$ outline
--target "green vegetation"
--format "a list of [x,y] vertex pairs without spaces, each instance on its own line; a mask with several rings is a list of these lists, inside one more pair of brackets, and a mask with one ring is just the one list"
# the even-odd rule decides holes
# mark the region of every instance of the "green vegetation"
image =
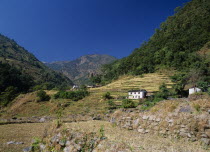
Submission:
[[48,68],[33,55],[26,50],[22,47],[18,45],[15,41],[8,38],[0,34],[0,90],[0,106],[5,106],[15,98],[18,94],[33,91],[31,90],[51,89],[56,88],[58,89],[67,87],[73,84],[68,78]]
[[126,99],[122,101],[122,108],[135,108],[136,107],[135,103],[131,100],[130,99]]
[[45,101],[49,101],[50,100],[50,96],[46,94],[46,92],[42,90],[41,90],[37,92],[37,102]]
[[198,104],[193,104],[193,106],[197,112],[200,112],[201,110],[201,106]]
[[32,78],[29,76],[25,74],[23,74],[16,68],[9,65],[10,64],[2,63],[0,62],[0,99],[0,105],[6,106],[4,105],[6,105],[17,96],[15,95],[21,92],[27,92],[29,89],[33,84]]
[[60,73],[58,73],[52,70],[47,67],[41,62],[32,54],[30,53],[22,47],[18,45],[15,41],[8,38],[7,37],[0,34],[0,61],[3,63],[8,64],[12,67],[16,68],[19,72],[32,78],[34,85],[46,85],[45,83],[49,84],[48,85],[48,89],[50,89],[61,86],[66,86],[74,84],[67,78]]
[[71,100],[76,101],[80,100],[89,95],[89,92],[85,90],[80,90],[76,91],[60,91],[54,95],[55,100],[56,99],[60,98],[65,99],[73,99]]
[[110,93],[111,92],[106,92],[106,93],[102,95],[104,96],[102,96],[104,100],[110,99],[114,99],[113,98]]
[[210,68],[209,70],[210,64],[209,59],[206,55],[209,51],[209,50],[205,53],[200,52],[200,50],[206,43],[206,48],[210,48],[209,42],[210,38],[209,24],[210,20],[209,10],[210,6],[210,1],[204,0],[193,0],[184,6],[177,9],[175,15],[169,17],[166,21],[162,23],[153,36],[139,48],[135,49],[131,55],[127,57],[110,64],[103,66],[102,70],[104,73],[98,76],[97,80],[100,80],[102,84],[107,84],[106,83],[116,79],[120,76],[125,74],[140,75],[147,73],[152,73],[158,70],[163,69],[174,69],[180,72],[181,76],[184,73],[187,79],[183,79],[179,81],[178,85],[174,86],[177,93],[182,95],[182,91],[185,85],[181,84],[184,80],[186,85],[187,84],[193,85],[199,81],[210,82]]
[[108,100],[107,102],[109,111],[110,110],[118,108],[117,107],[117,105],[111,100]]
[[159,90],[156,94],[155,92],[155,95],[148,98],[142,103],[139,104],[143,105],[141,107],[142,110],[148,110],[159,102],[163,100],[168,98],[169,96],[173,96],[173,95],[172,91],[167,88],[165,83],[163,83],[163,84],[159,86]]

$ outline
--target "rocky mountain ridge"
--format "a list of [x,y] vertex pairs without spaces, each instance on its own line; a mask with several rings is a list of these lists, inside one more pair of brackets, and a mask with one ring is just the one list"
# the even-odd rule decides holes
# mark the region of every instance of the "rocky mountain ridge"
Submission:
[[115,58],[115,57],[108,55],[93,54],[91,55],[86,55],[71,61],[58,61],[50,63],[45,63],[45,65],[54,70],[57,71],[61,72],[69,78],[75,82],[73,83],[80,84],[86,84],[90,83],[89,80],[90,76],[93,75],[100,73],[100,69],[102,65],[111,63],[118,59]]

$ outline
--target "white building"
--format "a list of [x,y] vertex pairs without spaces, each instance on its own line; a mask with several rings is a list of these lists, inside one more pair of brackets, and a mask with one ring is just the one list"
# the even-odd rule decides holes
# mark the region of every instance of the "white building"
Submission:
[[203,91],[199,88],[195,87],[192,88],[190,88],[189,91],[189,95],[199,92]]
[[146,97],[147,91],[145,90],[132,90],[128,92],[128,99],[141,99]]
[[76,89],[74,90],[79,89],[79,86],[75,85],[73,85],[72,89]]

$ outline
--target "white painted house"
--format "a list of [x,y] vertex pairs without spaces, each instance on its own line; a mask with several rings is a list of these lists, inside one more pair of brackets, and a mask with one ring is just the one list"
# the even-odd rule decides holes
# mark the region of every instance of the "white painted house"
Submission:
[[76,89],[74,90],[79,89],[79,86],[75,85],[73,85],[72,89]]
[[194,87],[192,88],[190,88],[189,91],[189,95],[199,92],[203,92],[202,91],[200,88]]
[[128,92],[128,99],[141,99],[146,97],[147,91],[145,90],[132,90]]

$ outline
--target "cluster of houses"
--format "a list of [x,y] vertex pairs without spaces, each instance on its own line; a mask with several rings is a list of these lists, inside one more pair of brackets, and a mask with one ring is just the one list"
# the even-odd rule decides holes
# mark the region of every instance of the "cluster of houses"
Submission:
[[[147,93],[149,93],[145,90],[130,90],[132,91],[128,91],[128,99],[142,99],[147,97]],[[189,89],[189,95],[199,92],[203,92],[202,91],[201,89],[196,87],[193,87]]]
[[[141,90],[134,90],[128,91],[128,99],[142,99],[147,97],[147,93],[149,93],[145,90],[143,89]],[[189,89],[189,95],[199,92],[203,92],[202,91],[201,89],[196,87],[193,87]],[[101,86],[87,86],[87,88],[94,88],[99,87]],[[74,85],[72,89],[79,89],[79,86],[75,85]]]

